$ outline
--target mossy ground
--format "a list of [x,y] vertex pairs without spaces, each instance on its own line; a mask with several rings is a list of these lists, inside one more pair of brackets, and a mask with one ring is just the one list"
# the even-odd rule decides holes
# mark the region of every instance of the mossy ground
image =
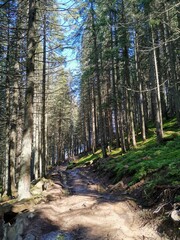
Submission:
[[[180,186],[180,133],[176,123],[175,119],[164,123],[164,133],[166,141],[162,144],[158,144],[156,140],[155,129],[153,126],[149,128],[148,133],[148,139],[144,142],[139,139],[137,143],[137,147],[128,151],[127,153],[123,154],[120,149],[114,149],[109,155],[109,157],[98,166],[99,170],[106,173],[110,173],[113,183],[116,183],[125,177],[130,179],[127,185],[131,186],[144,179],[146,180],[144,188],[147,196],[152,194],[156,186],[169,186],[173,187]],[[78,166],[83,165],[96,160],[103,157],[99,149],[95,154],[90,154],[86,156],[81,158],[73,165]],[[178,194],[176,197],[176,201],[179,201],[180,196]]]

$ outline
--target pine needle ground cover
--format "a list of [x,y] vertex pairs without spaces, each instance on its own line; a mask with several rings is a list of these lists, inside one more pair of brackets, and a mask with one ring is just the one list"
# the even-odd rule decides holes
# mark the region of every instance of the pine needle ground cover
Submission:
[[[144,191],[147,195],[147,198],[151,197],[154,191],[157,186],[167,186],[176,187],[180,186],[180,135],[178,127],[176,126],[176,122],[177,121],[173,120],[165,123],[164,124],[165,141],[161,144],[158,144],[156,140],[155,131],[153,127],[149,128],[149,138],[144,142],[139,140],[137,147],[128,151],[128,152],[122,155],[121,149],[115,149],[110,153],[108,158],[102,161],[99,161],[97,168],[99,172],[110,175],[112,180],[114,184],[120,181],[124,178],[128,178],[128,188],[134,185],[142,180],[145,182],[144,187]],[[90,154],[79,159],[74,166],[80,166],[88,163],[89,162],[96,162],[102,158],[101,151],[97,151],[94,155]],[[177,200],[179,201],[180,196],[176,196]]]

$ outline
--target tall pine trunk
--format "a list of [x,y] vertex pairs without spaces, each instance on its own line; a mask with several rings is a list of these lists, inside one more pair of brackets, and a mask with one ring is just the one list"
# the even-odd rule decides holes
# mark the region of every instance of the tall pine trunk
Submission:
[[[44,39],[43,40],[43,72],[42,89],[42,116],[41,120],[42,120],[41,126],[42,138],[41,137],[42,145],[42,176],[45,177],[46,173],[46,126],[45,122],[46,116],[46,10],[44,14],[43,25],[44,29],[43,30]],[[46,5],[46,0],[45,3]]]
[[153,52],[154,62],[155,74],[155,78],[156,96],[156,129],[157,139],[160,144],[163,140],[163,125],[162,118],[161,101],[160,91],[159,76],[157,60],[156,49],[155,44],[155,40],[154,31],[152,27],[151,28],[152,40]]
[[36,35],[35,27],[36,19],[36,0],[29,0],[29,15],[28,26],[27,45],[28,49],[27,64],[27,88],[25,94],[25,107],[24,126],[22,144],[22,148],[20,168],[20,176],[18,188],[18,195],[19,199],[28,198],[31,196],[30,191],[30,170],[31,158],[32,148],[33,126],[33,99],[34,91],[35,59],[36,43],[35,39]]
[[93,154],[95,153],[97,146],[97,128],[96,113],[96,104],[95,89],[94,82],[93,80],[92,93],[92,148]]
[[139,85],[139,97],[140,113],[140,119],[141,131],[141,135],[144,142],[146,139],[146,135],[145,118],[145,114],[143,100],[142,86],[140,73],[139,60],[138,51],[139,53],[139,50],[138,35],[136,32],[135,39],[135,63],[136,75],[137,81]]
[[[111,62],[112,68],[111,66],[112,72],[112,86],[113,98],[113,102],[114,118],[115,126],[116,142],[116,148],[119,148],[120,146],[119,134],[118,123],[118,115],[117,98],[117,94],[116,89],[117,89],[116,85],[115,76],[114,56],[113,49],[114,48],[113,41],[114,43],[113,34],[113,26],[112,13],[110,12],[111,25],[110,29],[111,35]],[[116,34],[117,34],[116,30],[115,33]],[[116,36],[115,37],[116,39]]]

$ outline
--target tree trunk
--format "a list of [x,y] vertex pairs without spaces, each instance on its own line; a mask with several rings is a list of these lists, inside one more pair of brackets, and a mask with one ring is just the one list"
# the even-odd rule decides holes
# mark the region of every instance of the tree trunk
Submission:
[[[9,39],[8,42],[7,56],[6,61],[6,69],[7,73],[6,78],[6,152],[5,169],[5,173],[4,190],[4,194],[11,196],[11,192],[10,171],[10,158],[9,154],[10,144],[9,142],[10,138],[10,86],[9,71],[9,67],[10,63],[9,60],[10,56],[9,49]],[[9,33],[8,35],[8,40],[9,38]]]
[[[33,171],[34,175],[34,177],[36,180],[39,176],[38,169],[39,171],[39,144],[40,132],[41,130],[39,124],[39,120],[40,116],[39,111],[39,104],[40,98],[39,100],[39,96],[36,92],[35,97],[35,101],[36,103],[34,105],[34,112],[35,110],[34,117],[34,132],[33,136],[34,138],[33,143],[34,163],[34,167],[33,165],[34,169]],[[36,91],[39,91],[39,89],[36,89]]]
[[[136,139],[135,135],[134,122],[133,110],[132,93],[130,89],[129,93],[125,88],[126,104],[126,114],[127,128],[127,132],[128,144],[130,147],[130,139],[132,139],[132,143],[135,148],[136,144]],[[124,78],[125,86],[127,85],[129,87],[131,86],[130,82],[129,65],[129,59],[127,46],[125,44],[124,51],[124,62],[125,60],[124,69]]]
[[28,29],[27,44],[28,48],[27,65],[27,87],[25,95],[25,108],[24,125],[22,145],[21,161],[20,166],[20,176],[18,188],[18,195],[19,199],[28,198],[31,196],[30,191],[30,168],[32,148],[33,125],[33,102],[34,88],[35,60],[36,43],[35,39],[36,35],[35,27],[36,19],[36,0],[29,0],[29,14]]
[[[18,83],[16,78],[14,81],[13,101],[13,107],[11,117],[11,122],[10,133],[9,146],[10,170],[10,175],[11,193],[14,197],[15,196],[17,191],[16,188],[16,165],[17,147],[17,141],[16,143],[17,137],[17,118],[18,100]],[[18,62],[15,67],[15,72],[18,73],[19,71]]]
[[[111,61],[112,77],[112,84],[113,100],[114,117],[115,126],[116,142],[116,148],[119,148],[120,146],[119,136],[118,121],[117,117],[118,113],[117,102],[117,94],[116,89],[117,89],[116,85],[115,76],[114,57],[113,48],[114,48],[113,43],[113,27],[112,18],[111,14],[113,13],[110,13],[111,25],[110,32],[111,30]],[[116,35],[116,32],[115,33]]]
[[[117,102],[119,110],[118,113],[119,128],[120,138],[120,145],[123,153],[127,152],[125,140],[124,125],[123,116],[124,111],[123,106],[124,97],[123,93],[124,91],[122,89],[122,85],[120,77],[120,64],[119,51],[117,51],[116,54],[116,59],[115,57],[116,63],[116,74],[117,92],[117,98],[118,96]],[[117,50],[119,47],[119,40],[118,35],[119,37],[118,30],[119,25],[115,30],[115,43]],[[116,20],[117,22],[117,19]]]
[[96,117],[96,99],[95,94],[94,90],[95,91],[94,83],[93,81],[92,94],[92,148],[93,154],[95,153],[97,146],[97,128],[96,124],[97,126]]
[[140,118],[141,129],[141,133],[143,141],[147,140],[146,139],[146,135],[145,120],[144,106],[143,103],[144,102],[143,99],[142,86],[140,74],[139,59],[138,55],[139,47],[138,40],[138,36],[136,33],[135,40],[135,59],[136,75],[137,81],[139,84],[139,96],[140,112],[140,116],[141,120]]
[[[41,128],[42,136],[41,140],[42,142],[41,146],[42,144],[41,150],[42,148],[42,176],[45,177],[46,173],[46,138],[46,125],[45,123],[46,115],[45,111],[46,113],[46,10],[45,10],[43,22],[43,31],[44,35],[43,44],[43,71],[42,88],[42,119]],[[46,0],[45,3],[46,5]]]
[[154,60],[155,74],[156,84],[155,82],[156,92],[156,127],[157,139],[160,144],[163,140],[163,125],[162,118],[161,101],[160,90],[159,79],[159,75],[157,61],[156,51],[155,44],[154,32],[152,28],[151,29],[152,38],[153,54]]

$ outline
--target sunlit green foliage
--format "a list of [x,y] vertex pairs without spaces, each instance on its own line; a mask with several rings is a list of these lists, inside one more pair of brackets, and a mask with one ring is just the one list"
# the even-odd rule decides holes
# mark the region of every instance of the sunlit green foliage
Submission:
[[[171,185],[175,186],[180,184],[179,174],[180,164],[180,135],[176,126],[176,122],[173,118],[173,120],[165,123],[165,133],[166,137],[163,144],[157,144],[155,134],[152,135],[153,128],[149,129],[150,135],[146,142],[139,141],[136,149],[133,149],[123,155],[119,149],[112,150],[112,151],[107,160],[102,162],[99,167],[103,172],[111,172],[113,176],[113,182],[115,183],[119,181],[123,178],[130,177],[129,186],[130,186],[138,182],[143,179],[147,180],[146,181],[146,188],[151,189],[157,185]],[[101,152],[97,150],[96,154],[92,155],[92,154],[82,158],[77,162],[77,165],[81,165],[86,163],[90,161],[93,161],[101,157]]]

